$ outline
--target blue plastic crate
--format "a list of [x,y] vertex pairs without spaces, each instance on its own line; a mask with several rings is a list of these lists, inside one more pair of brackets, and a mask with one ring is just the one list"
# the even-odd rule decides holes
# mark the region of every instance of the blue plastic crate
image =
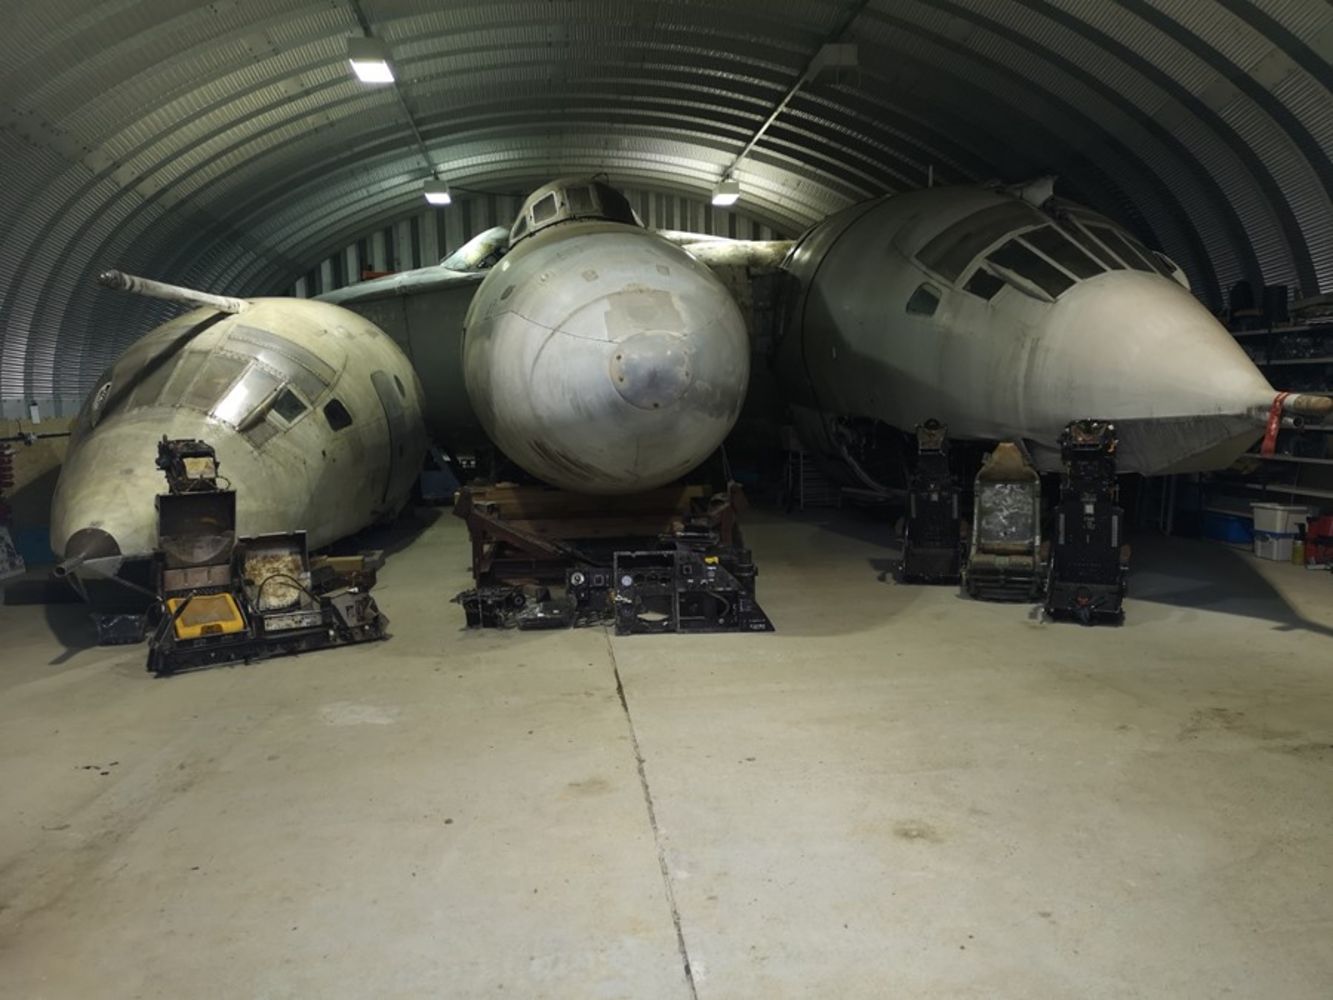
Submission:
[[1213,511],[1204,511],[1202,522],[1202,532],[1204,538],[1225,542],[1229,544],[1249,546],[1253,544],[1254,534],[1252,517],[1241,514],[1229,514]]

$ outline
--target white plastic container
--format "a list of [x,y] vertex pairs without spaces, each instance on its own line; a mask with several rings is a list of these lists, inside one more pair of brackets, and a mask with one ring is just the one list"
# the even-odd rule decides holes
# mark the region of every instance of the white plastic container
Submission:
[[1280,535],[1256,532],[1254,543],[1254,553],[1260,558],[1277,561],[1291,561],[1296,535]]
[[1306,523],[1310,512],[1309,507],[1302,505],[1288,505],[1264,502],[1252,502],[1252,506],[1255,531],[1281,535],[1296,536],[1298,526]]

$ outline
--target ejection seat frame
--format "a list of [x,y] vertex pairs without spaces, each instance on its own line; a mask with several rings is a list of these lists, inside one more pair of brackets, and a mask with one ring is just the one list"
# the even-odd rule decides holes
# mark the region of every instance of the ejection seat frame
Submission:
[[1074,621],[1084,625],[1102,624],[1119,625],[1124,621],[1123,599],[1126,593],[1130,547],[1124,540],[1124,511],[1119,507],[1116,456],[1118,441],[1115,426],[1109,422],[1087,419],[1071,422],[1060,437],[1063,466],[1060,501],[1056,508],[1044,613],[1055,621]]
[[1041,597],[1044,580],[1041,552],[1041,501],[1040,476],[1019,445],[1013,442],[1000,442],[986,458],[974,482],[974,512],[968,556],[963,572],[963,585],[969,596],[980,600],[1007,602],[1033,602]]
[[956,584],[960,581],[962,550],[959,485],[950,468],[947,426],[930,418],[916,428],[918,458],[908,484],[908,502],[903,539],[903,554],[897,578],[903,583]]

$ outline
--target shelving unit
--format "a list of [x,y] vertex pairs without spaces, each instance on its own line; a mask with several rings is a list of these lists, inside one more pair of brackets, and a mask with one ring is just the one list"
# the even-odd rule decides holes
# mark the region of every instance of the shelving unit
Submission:
[[[1199,513],[1249,518],[1251,502],[1265,500],[1333,509],[1333,429],[1333,425],[1280,430],[1275,455],[1258,455],[1258,445],[1247,457],[1248,471],[1232,470],[1201,476],[1197,496]],[[1333,316],[1313,320],[1256,329],[1234,330],[1233,336],[1277,389],[1310,392],[1333,391]]]

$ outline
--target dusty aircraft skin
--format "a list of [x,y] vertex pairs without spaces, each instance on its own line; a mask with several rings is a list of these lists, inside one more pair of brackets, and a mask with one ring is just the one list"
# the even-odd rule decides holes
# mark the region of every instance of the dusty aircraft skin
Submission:
[[[1058,434],[1074,418],[1112,419],[1120,430],[1119,469],[1154,474],[1225,468],[1259,438],[1277,393],[1225,329],[1190,293],[1184,274],[1171,260],[1143,246],[1122,228],[1088,209],[1051,197],[1051,178],[1018,188],[948,187],[926,189],[854,205],[809,229],[782,263],[787,276],[780,312],[778,371],[806,442],[832,456],[846,457],[846,419],[867,417],[904,430],[934,416],[958,438],[1026,441],[1043,470],[1059,469]],[[1333,401],[1308,395],[1287,398],[1286,414],[1320,418]]]
[[304,529],[312,549],[325,546],[399,510],[408,498],[426,448],[421,386],[407,358],[383,332],[359,315],[333,305],[301,299],[259,298],[243,302],[243,311],[233,314],[206,307],[180,315],[141,338],[100,378],[77,417],[53,501],[51,535],[53,549],[64,557],[63,570],[91,579],[118,573],[122,562],[151,554],[156,542],[155,496],[166,489],[155,463],[160,438],[200,438],[217,449],[221,475],[237,490],[237,532],[244,535]]
[[539,479],[564,489],[591,494],[625,494],[658,487],[691,471],[717,448],[734,424],[744,401],[749,377],[749,345],[744,319],[728,290],[708,268],[675,244],[642,227],[622,194],[600,180],[561,179],[536,190],[525,203],[510,233],[510,249],[479,286],[464,323],[463,372],[469,399],[488,437],[505,455]]
[[408,357],[422,382],[425,423],[433,441],[452,454],[470,454],[489,444],[468,398],[463,379],[462,354],[464,319],[475,293],[488,272],[508,248],[509,229],[497,226],[476,236],[438,264],[348,286],[317,296],[317,300],[344,306],[365,317],[391,337]]

